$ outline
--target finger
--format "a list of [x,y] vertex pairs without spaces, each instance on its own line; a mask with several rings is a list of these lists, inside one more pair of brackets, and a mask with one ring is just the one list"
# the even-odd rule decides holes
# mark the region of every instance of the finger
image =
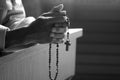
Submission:
[[64,39],[54,39],[56,38],[52,39],[52,43],[56,44],[59,43],[59,44],[64,42]]
[[66,11],[64,10],[65,11],[55,12],[51,12],[43,13],[42,16],[49,17],[50,16],[55,17],[66,16]]
[[49,18],[47,22],[49,23],[47,24],[49,24],[62,23],[67,22],[66,17],[62,16],[64,17],[55,17]]
[[56,27],[52,28],[52,32],[55,33],[65,33],[67,31],[67,27],[65,28],[54,28]]
[[64,28],[68,26],[69,25],[68,22],[63,22],[65,23],[55,23],[54,26],[56,28]]
[[51,32],[50,37],[55,38],[63,39],[65,36],[65,34],[61,33],[52,33]]
[[61,4],[59,5],[54,7],[51,11],[52,12],[59,12],[63,10],[64,6],[65,5]]

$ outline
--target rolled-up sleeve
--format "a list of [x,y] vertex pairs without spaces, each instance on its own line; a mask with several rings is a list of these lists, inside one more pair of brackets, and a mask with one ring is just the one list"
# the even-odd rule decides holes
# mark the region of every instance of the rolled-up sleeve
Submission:
[[7,13],[3,21],[2,20],[2,24],[0,26],[0,51],[3,50],[5,50],[5,43],[6,31],[14,30],[20,28],[24,27],[28,27],[30,23],[31,24],[35,19],[34,17],[26,17],[26,16],[25,12],[24,7],[21,0],[0,0],[0,4],[3,3],[6,5],[0,5],[0,9],[6,9],[7,11]]
[[5,47],[5,41],[6,31],[8,31],[10,29],[4,26],[0,25],[0,50],[3,50]]

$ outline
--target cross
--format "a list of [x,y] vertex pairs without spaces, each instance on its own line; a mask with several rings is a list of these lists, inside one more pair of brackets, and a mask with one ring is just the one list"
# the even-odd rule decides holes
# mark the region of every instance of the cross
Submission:
[[65,43],[66,47],[66,51],[70,50],[69,49],[69,47],[71,44],[69,40],[68,39]]

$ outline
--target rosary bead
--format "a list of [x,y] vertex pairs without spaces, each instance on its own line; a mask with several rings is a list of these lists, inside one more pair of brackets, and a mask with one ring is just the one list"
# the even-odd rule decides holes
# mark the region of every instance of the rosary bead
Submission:
[[59,44],[57,42],[56,47],[56,71],[55,76],[56,77],[52,78],[51,71],[51,56],[52,58],[51,53],[52,44],[50,42],[49,47],[49,79],[52,80],[56,80],[58,75],[58,71],[59,69],[58,68],[59,64],[58,66],[59,62]]

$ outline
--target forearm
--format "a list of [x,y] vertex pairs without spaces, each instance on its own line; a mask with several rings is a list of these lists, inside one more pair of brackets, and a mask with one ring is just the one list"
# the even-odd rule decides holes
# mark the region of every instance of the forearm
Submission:
[[7,31],[6,34],[5,47],[5,51],[9,51],[7,52],[12,51],[14,51],[26,48],[31,46],[35,43],[30,43],[29,39],[28,41],[27,39],[28,38],[26,38],[28,34],[28,30],[27,27],[25,27],[23,28],[18,29],[11,31]]
[[5,47],[5,48],[9,48],[11,46],[21,44],[23,42],[25,35],[24,36],[25,32],[25,29],[27,28],[20,28],[20,29],[9,31],[6,32],[6,39],[5,44],[6,42]]

